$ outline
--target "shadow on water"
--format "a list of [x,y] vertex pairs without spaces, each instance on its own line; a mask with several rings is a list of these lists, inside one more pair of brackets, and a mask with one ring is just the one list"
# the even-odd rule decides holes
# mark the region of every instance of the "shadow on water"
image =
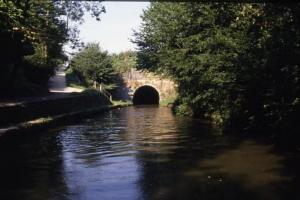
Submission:
[[110,111],[97,117],[80,121],[75,124],[67,126],[41,134],[34,134],[8,137],[0,140],[0,157],[1,161],[0,172],[0,199],[131,199],[247,199],[300,199],[297,189],[299,188],[299,152],[281,151],[272,144],[252,139],[242,139],[235,136],[224,136],[217,130],[204,121],[175,118],[168,108],[145,106],[139,106]]
[[1,162],[0,169],[0,199],[22,199],[26,200],[53,199],[68,199],[68,189],[63,176],[63,161],[61,155],[61,142],[55,137],[47,135],[32,137],[33,135],[28,136],[24,135],[15,136],[8,136],[10,137],[1,138],[0,143],[0,158]]
[[[285,176],[280,173],[283,169],[282,161],[282,157],[270,154],[269,148],[264,148],[252,142],[243,142],[234,149],[228,149],[218,154],[218,150],[215,151],[216,155],[212,157],[204,155],[206,151],[200,150],[197,153],[203,158],[186,158],[175,153],[175,159],[159,165],[146,161],[143,169],[144,172],[142,181],[144,189],[144,194],[147,194],[147,199],[280,199],[285,186],[290,182],[289,176]],[[157,174],[153,172],[162,172]],[[192,163],[189,159],[193,159]]]

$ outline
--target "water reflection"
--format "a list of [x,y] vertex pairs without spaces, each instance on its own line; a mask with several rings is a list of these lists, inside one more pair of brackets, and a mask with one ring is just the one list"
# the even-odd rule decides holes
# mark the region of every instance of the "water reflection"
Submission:
[[36,134],[31,136],[13,136],[5,139],[1,138],[0,145],[0,158],[1,162],[0,169],[0,199],[22,199],[26,200],[55,199],[68,199],[69,191],[68,193],[68,188],[64,180],[64,169],[62,164],[63,162],[61,155],[61,143],[59,138],[45,135],[39,138]]
[[60,133],[63,142],[63,155],[64,161],[65,177],[70,193],[70,199],[129,199],[140,199],[138,196],[140,193],[136,184],[139,170],[134,156],[136,152],[130,143],[124,137],[126,126],[126,121],[119,120],[122,116],[122,112],[115,112],[114,115],[110,112],[103,117],[93,120],[88,120],[84,126],[80,125],[70,126]]
[[44,133],[8,137],[0,140],[0,157],[1,161],[0,170],[0,199],[127,199],[270,199],[297,199],[299,183],[298,162],[298,154],[286,154],[282,152],[275,152],[273,145],[251,140],[240,140],[239,138],[220,135],[218,131],[210,127],[204,121],[175,118],[168,108],[153,107],[133,107],[110,111],[98,117],[84,120],[81,122]]

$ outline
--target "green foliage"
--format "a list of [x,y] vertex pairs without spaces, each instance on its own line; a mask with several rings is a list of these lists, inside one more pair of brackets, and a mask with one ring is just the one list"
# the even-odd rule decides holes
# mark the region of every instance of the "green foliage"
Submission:
[[190,107],[194,116],[209,117],[219,124],[224,127],[238,127],[245,130],[252,127],[261,127],[266,126],[275,127],[283,122],[297,109],[294,103],[299,97],[299,66],[300,62],[299,52],[300,34],[299,19],[300,4],[296,3],[284,4],[276,4],[268,3],[260,4],[232,3],[198,3],[194,2],[178,3],[151,3],[151,5],[142,15],[143,23],[140,31],[136,33],[135,43],[139,46],[138,59],[138,68],[161,72],[173,76],[179,86],[179,103],[175,110],[179,113],[185,113]]
[[160,106],[167,106],[171,105],[175,102],[176,98],[175,94],[174,96],[166,98],[167,99],[161,99],[159,103]]
[[184,103],[179,105],[175,108],[175,110],[176,114],[180,116],[187,117],[191,116],[193,115],[193,111],[191,107],[188,104]]
[[67,86],[74,87],[83,87],[81,82],[79,78],[72,68],[69,68],[66,72],[66,82]]
[[54,72],[55,68],[67,58],[63,53],[62,46],[68,41],[72,42],[74,46],[78,45],[78,31],[75,26],[71,27],[69,21],[81,22],[84,11],[90,11],[97,19],[100,13],[105,11],[99,2],[52,1],[46,0],[42,0],[38,1],[34,0],[0,0],[0,43],[1,57],[0,80],[0,90],[3,95],[14,95],[18,94],[20,89],[27,90],[27,86],[35,85],[46,88],[47,81]]
[[112,61],[110,57],[107,53],[106,51],[102,51],[99,45],[94,43],[89,43],[84,50],[80,52],[72,59],[71,63],[71,67],[74,71],[81,79],[86,86],[92,86],[94,82],[107,85],[114,83],[114,77],[116,73],[115,72],[112,66]]
[[122,52],[118,54],[113,54],[112,56],[112,60],[113,68],[119,73],[123,73],[128,71],[131,69],[136,68],[136,52],[130,51],[125,51],[127,52]]
[[127,106],[132,105],[132,101],[128,100],[113,100],[112,102],[114,106]]

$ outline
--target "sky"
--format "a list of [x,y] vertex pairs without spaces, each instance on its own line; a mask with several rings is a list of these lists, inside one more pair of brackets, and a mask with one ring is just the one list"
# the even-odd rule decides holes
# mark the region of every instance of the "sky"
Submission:
[[98,42],[102,48],[110,53],[117,53],[128,50],[135,50],[135,45],[129,41],[133,38],[133,29],[137,31],[142,21],[140,17],[143,13],[143,9],[146,9],[150,2],[104,2],[102,3],[107,11],[100,16],[101,20],[100,22],[93,18],[88,14],[84,18],[85,22],[79,26],[80,34],[80,38],[84,43],[91,42]]

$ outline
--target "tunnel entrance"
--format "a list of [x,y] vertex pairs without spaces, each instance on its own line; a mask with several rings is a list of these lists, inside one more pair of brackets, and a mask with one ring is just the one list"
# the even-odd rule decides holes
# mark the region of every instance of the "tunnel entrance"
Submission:
[[133,104],[136,105],[155,104],[159,104],[159,94],[157,90],[153,87],[149,86],[146,85],[146,86],[139,87],[135,92],[133,96]]

